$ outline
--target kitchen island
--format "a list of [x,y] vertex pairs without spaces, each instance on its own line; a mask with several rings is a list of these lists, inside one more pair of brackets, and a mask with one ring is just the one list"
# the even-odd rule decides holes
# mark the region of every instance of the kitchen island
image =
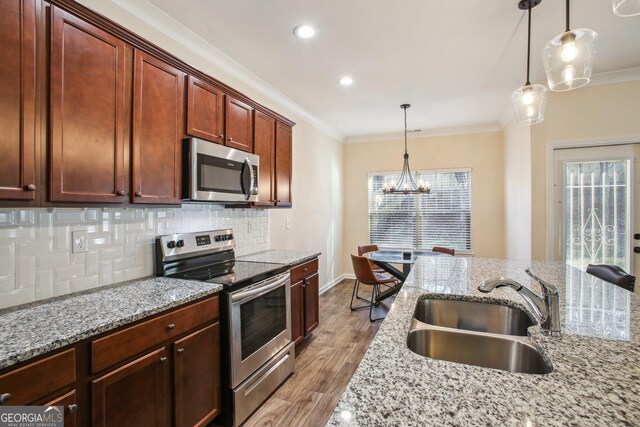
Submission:
[[[328,426],[523,425],[640,425],[640,309],[636,295],[559,262],[523,261],[457,257],[423,257],[418,260],[332,415]],[[488,294],[480,293],[476,287],[486,279],[500,276],[509,277],[540,294],[540,288],[524,271],[528,266],[541,278],[557,285],[560,290],[562,337],[552,338],[542,335],[538,326],[529,327],[529,334],[546,359],[552,363],[554,371],[544,375],[521,374],[432,359],[413,353],[407,346],[407,336],[417,300],[424,295],[438,299],[456,299],[497,302],[527,310],[523,298],[511,288],[499,288]]]

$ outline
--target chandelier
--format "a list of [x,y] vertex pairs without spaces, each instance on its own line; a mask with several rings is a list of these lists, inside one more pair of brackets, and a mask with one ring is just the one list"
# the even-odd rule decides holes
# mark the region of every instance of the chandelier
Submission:
[[409,165],[409,155],[407,149],[407,110],[410,106],[410,104],[403,104],[400,106],[404,111],[404,159],[402,172],[398,181],[394,184],[389,185],[385,180],[383,187],[383,194],[393,194],[397,193],[402,194],[429,194],[431,191],[428,184],[419,176],[418,172],[415,173],[415,179],[412,177]]

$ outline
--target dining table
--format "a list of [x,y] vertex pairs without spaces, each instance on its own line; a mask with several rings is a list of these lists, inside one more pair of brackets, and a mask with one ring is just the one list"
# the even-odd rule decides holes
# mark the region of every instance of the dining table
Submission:
[[[398,293],[409,274],[413,265],[420,256],[451,256],[440,252],[420,250],[409,251],[405,250],[379,250],[372,252],[366,253],[365,256],[376,265],[397,279],[398,283],[394,286],[380,293],[377,299],[378,302]],[[398,269],[394,264],[401,265],[402,270]]]

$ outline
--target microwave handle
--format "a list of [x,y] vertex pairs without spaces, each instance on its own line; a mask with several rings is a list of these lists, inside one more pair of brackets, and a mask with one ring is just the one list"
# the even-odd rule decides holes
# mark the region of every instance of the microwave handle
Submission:
[[[254,185],[255,178],[252,166],[250,160],[246,157],[242,168],[241,177],[241,187],[246,200],[248,200],[252,194]],[[245,182],[244,177],[247,170],[249,171],[250,181],[249,179],[250,184],[249,184],[248,188],[245,188],[244,183]]]

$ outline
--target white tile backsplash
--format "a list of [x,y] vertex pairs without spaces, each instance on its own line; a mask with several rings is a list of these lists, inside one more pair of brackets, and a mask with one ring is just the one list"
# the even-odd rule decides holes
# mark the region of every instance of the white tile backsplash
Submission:
[[[154,274],[155,237],[162,234],[208,230],[229,227],[233,229],[236,242],[236,255],[242,255],[268,249],[269,234],[267,210],[229,209],[217,205],[199,204],[186,204],[179,208],[64,208],[42,209],[0,209],[0,308],[12,306],[50,297]],[[78,230],[87,231],[88,252],[77,254],[71,254],[71,233]]]

